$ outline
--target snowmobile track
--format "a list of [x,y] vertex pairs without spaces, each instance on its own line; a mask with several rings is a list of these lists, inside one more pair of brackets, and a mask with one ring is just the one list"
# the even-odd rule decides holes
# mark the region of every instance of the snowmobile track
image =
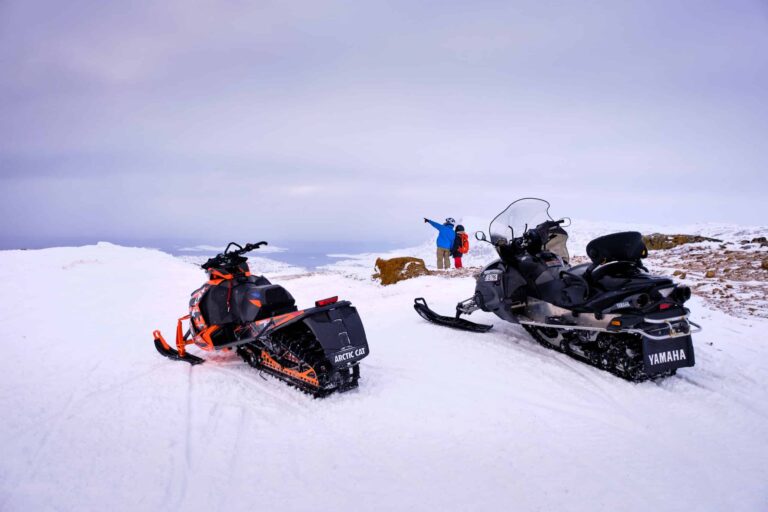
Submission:
[[539,344],[548,349],[562,353],[575,360],[580,361],[592,367],[612,374],[630,382],[637,383],[641,383],[650,380],[656,381],[676,374],[675,370],[650,376],[642,372],[634,374],[630,374],[623,372],[612,366],[607,368],[594,363],[590,359],[583,357],[578,354],[563,349],[562,347],[554,345],[540,335],[536,328],[528,325],[522,325],[525,329]]

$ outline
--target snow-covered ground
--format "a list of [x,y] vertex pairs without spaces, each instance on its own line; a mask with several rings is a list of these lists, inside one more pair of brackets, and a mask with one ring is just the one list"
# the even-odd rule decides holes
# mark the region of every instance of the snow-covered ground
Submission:
[[[759,511],[768,509],[768,320],[733,318],[695,298],[690,303],[694,318],[706,329],[694,338],[697,365],[659,383],[632,384],[536,345],[521,329],[480,313],[473,319],[496,324],[488,335],[457,332],[426,324],[412,309],[413,297],[424,296],[437,311],[452,311],[456,301],[473,293],[472,278],[423,277],[383,288],[370,280],[370,257],[344,258],[335,266],[284,281],[301,305],[334,294],[353,301],[364,319],[372,354],[363,361],[360,389],[317,401],[253,370],[231,353],[211,356],[206,364],[194,367],[162,358],[152,347],[151,330],[158,328],[172,336],[176,318],[185,313],[189,293],[205,279],[198,267],[158,251],[101,244],[89,247],[0,252],[0,274],[5,286],[0,302],[5,334],[0,376],[0,511],[267,510],[452,510]],[[434,257],[430,246],[421,247],[429,264]]]

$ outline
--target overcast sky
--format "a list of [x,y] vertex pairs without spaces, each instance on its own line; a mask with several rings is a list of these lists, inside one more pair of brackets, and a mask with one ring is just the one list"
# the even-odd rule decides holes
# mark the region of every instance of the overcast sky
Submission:
[[595,2],[495,1],[220,1],[63,1],[0,0],[0,181],[3,246],[50,245],[69,240],[237,239],[306,240],[386,240],[393,243],[424,239],[423,217],[492,216],[518,197],[536,195],[550,199],[556,216],[652,223],[712,222],[768,224],[768,3],[764,0]]

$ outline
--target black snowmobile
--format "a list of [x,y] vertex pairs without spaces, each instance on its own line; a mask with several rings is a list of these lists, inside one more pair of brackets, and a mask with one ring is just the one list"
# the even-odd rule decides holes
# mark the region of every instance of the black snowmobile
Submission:
[[[224,252],[210,259],[200,267],[208,273],[209,281],[192,293],[189,305],[190,313],[178,320],[174,350],[157,329],[153,334],[155,347],[162,356],[196,365],[205,360],[187,352],[185,346],[193,344],[206,351],[234,350],[250,365],[273,375],[317,397],[356,388],[360,374],[359,362],[370,353],[361,319],[349,301],[338,301],[338,297],[318,300],[312,308],[298,310],[290,293],[281,286],[272,284],[264,276],[252,276],[244,254],[268,243],[242,245],[229,243]],[[183,335],[183,320],[189,320],[188,330]]]
[[457,304],[455,317],[441,316],[430,309],[423,298],[416,298],[414,308],[424,319],[440,325],[475,332],[486,332],[493,326],[474,323],[460,317],[478,310],[492,312],[505,321],[520,324],[543,346],[561,351],[573,357],[632,381],[640,381],[674,374],[678,368],[694,366],[694,355],[691,334],[700,331],[700,327],[689,319],[689,310],[683,306],[692,294],[687,286],[676,284],[669,278],[650,275],[641,260],[648,255],[641,234],[636,232],[615,233],[594,239],[586,247],[591,262],[571,267],[566,244],[568,234],[563,228],[564,220],[554,221],[549,214],[549,203],[541,199],[525,198],[512,203],[490,223],[490,242],[482,232],[475,233],[476,239],[493,244],[500,258],[484,268],[478,277],[474,296]]

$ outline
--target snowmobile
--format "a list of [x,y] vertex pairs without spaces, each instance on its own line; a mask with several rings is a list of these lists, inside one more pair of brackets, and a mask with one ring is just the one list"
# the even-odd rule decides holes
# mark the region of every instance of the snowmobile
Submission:
[[689,319],[689,310],[683,305],[692,295],[689,287],[675,283],[668,277],[650,275],[642,263],[648,252],[639,232],[614,233],[594,239],[587,246],[589,262],[571,267],[567,244],[566,219],[554,220],[549,213],[549,203],[541,199],[524,198],[514,202],[492,220],[489,230],[490,241],[482,231],[475,234],[476,239],[493,245],[499,257],[478,274],[474,296],[457,304],[455,316],[442,316],[431,310],[423,298],[415,299],[414,309],[427,321],[440,325],[473,332],[487,332],[493,326],[475,323],[460,317],[480,310],[493,313],[505,321],[521,325],[540,344],[632,381],[636,382],[673,375],[680,368],[693,366],[695,362],[691,335],[702,329]]
[[[370,353],[360,315],[350,302],[333,297],[316,301],[314,307],[298,310],[290,293],[280,285],[273,284],[265,277],[251,275],[245,254],[268,243],[263,242],[243,246],[232,242],[219,254],[207,260],[201,267],[210,279],[191,294],[188,314],[178,319],[174,349],[157,329],[153,333],[155,347],[162,356],[196,365],[205,360],[186,351],[187,345],[195,345],[205,351],[234,350],[250,365],[287,382],[316,397],[322,397],[337,391],[343,392],[357,387],[360,374],[359,362]],[[188,321],[188,328],[183,335],[183,321]]]

